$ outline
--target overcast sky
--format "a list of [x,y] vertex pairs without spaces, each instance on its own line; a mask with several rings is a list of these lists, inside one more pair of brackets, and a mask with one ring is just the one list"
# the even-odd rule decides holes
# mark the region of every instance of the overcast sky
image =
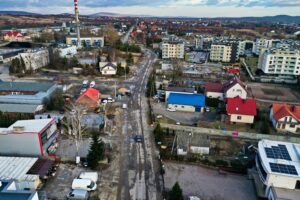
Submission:
[[[183,16],[206,17],[230,16],[234,17],[245,16],[266,16],[282,14],[293,15],[300,15],[300,0],[78,0],[80,13],[85,14],[90,14],[98,12],[110,12],[126,14],[139,14],[161,16]],[[48,14],[69,13],[73,13],[73,0],[0,0],[0,10],[18,10]]]

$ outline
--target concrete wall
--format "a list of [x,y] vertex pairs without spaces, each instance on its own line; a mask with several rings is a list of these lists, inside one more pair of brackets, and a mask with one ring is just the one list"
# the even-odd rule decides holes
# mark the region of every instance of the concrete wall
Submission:
[[[230,122],[242,123],[246,123],[251,124],[254,122],[254,116],[244,115],[239,115],[234,114],[230,115]],[[240,116],[240,120],[239,118]]]
[[212,129],[197,127],[188,126],[184,126],[168,124],[161,123],[161,127],[164,128],[169,128],[170,130],[187,131],[192,132],[195,134],[200,134],[216,136],[221,136],[241,138],[247,139],[260,140],[265,139],[279,141],[295,143],[300,143],[300,137],[296,136],[276,135],[264,134],[258,133],[242,132],[238,132],[238,136],[232,136],[232,135],[234,131],[228,131],[216,129]]
[[271,186],[276,187],[290,189],[295,189],[296,184],[297,180],[300,180],[300,177],[292,177],[277,175],[272,174],[268,174],[267,180],[267,184],[270,188]]
[[172,104],[168,104],[168,108],[175,108],[176,110],[176,111],[191,112],[195,112],[195,108],[194,106],[182,105]]
[[5,155],[14,155],[33,156],[40,156],[41,154],[39,138],[38,134],[33,133],[25,134],[19,133],[21,134],[11,134],[3,135],[5,134],[0,134],[0,154]]

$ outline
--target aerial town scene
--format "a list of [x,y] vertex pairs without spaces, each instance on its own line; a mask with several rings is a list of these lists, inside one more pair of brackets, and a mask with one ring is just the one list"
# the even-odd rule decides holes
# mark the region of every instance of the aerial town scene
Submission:
[[300,200],[300,0],[293,0],[84,0],[0,0],[0,200],[212,200]]

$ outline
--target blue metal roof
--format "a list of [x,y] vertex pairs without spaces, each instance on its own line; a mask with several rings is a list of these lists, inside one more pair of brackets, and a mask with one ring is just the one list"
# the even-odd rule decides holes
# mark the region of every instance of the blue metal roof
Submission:
[[205,106],[205,95],[199,94],[187,94],[175,93],[171,93],[169,96],[168,101],[167,99],[168,104],[186,105],[194,106],[199,107]]

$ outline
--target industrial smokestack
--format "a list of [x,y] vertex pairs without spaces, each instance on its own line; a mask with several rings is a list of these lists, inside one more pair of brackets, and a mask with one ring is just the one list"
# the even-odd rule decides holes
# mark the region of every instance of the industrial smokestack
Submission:
[[77,47],[79,48],[81,47],[80,32],[80,26],[79,15],[78,4],[78,0],[74,0],[75,14],[76,29],[77,35]]

